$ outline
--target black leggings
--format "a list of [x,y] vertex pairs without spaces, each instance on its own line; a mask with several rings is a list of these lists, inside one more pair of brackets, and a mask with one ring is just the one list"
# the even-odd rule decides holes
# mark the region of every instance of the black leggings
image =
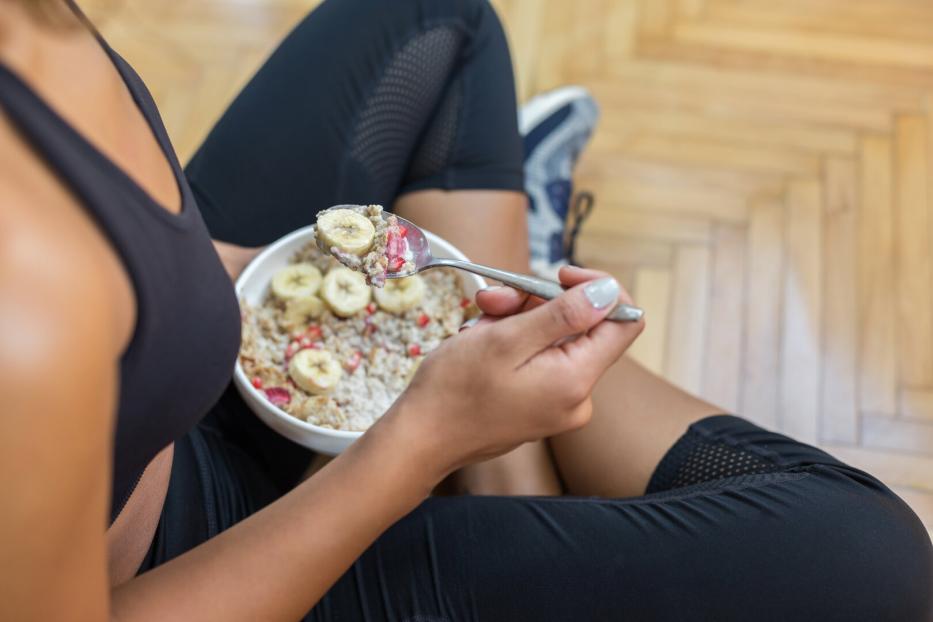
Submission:
[[320,5],[285,40],[228,109],[187,167],[188,177],[213,238],[248,246],[263,245],[312,221],[317,210],[344,203],[378,203],[390,207],[399,194],[425,189],[495,189],[523,191],[523,150],[518,130],[514,82],[507,43],[500,23],[488,3],[475,0],[328,0]]
[[[432,497],[381,536],[306,617],[310,620],[418,621],[789,620],[927,621],[930,617],[933,558],[929,537],[913,512],[880,482],[818,450],[731,416],[718,416],[694,424],[659,463],[645,496],[627,499],[574,498]],[[521,146],[516,127],[514,89],[507,47],[499,22],[486,0],[328,0],[292,33],[229,109],[187,169],[214,237],[242,244],[262,244],[311,221],[317,209],[341,202],[391,202],[401,193],[424,188],[522,189]],[[168,499],[144,570],[165,562],[224,530],[291,489],[309,462],[310,454],[263,427],[231,388],[200,425],[177,444]]]

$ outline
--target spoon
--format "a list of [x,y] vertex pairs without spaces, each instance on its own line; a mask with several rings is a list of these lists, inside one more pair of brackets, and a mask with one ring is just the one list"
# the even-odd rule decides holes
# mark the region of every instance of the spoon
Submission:
[[[406,219],[396,216],[400,225],[407,230],[405,235],[414,268],[410,270],[386,273],[386,279],[404,278],[431,268],[442,267],[456,268],[499,281],[507,285],[544,299],[550,300],[562,294],[566,290],[561,284],[545,279],[490,267],[466,261],[455,259],[433,257],[428,240],[421,229]],[[606,318],[617,321],[637,321],[645,315],[642,309],[629,305],[619,303]]]

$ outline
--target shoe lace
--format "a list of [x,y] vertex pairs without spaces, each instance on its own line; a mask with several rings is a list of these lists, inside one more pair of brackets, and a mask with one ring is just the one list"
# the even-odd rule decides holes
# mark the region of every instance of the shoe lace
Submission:
[[595,197],[591,192],[585,191],[581,191],[574,196],[571,203],[568,219],[568,228],[565,240],[566,255],[570,264],[577,265],[575,255],[577,238],[584,222],[590,215],[595,205]]

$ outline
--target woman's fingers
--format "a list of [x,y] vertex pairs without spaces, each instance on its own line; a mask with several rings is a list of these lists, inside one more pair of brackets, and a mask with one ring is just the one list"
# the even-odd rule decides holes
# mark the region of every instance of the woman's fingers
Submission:
[[[576,266],[568,265],[561,268],[559,272],[559,279],[562,285],[566,287],[571,287],[580,283],[611,276],[611,275],[605,272],[597,270],[581,268]],[[623,288],[621,288],[620,301],[627,304],[634,304],[628,292]]]
[[618,301],[620,293],[620,287],[617,281],[611,277],[604,277],[580,284],[568,290],[562,295],[522,314],[509,319],[507,323],[509,333],[505,338],[509,340],[520,356],[531,356],[564,338],[585,333],[604,319]]
[[477,292],[475,299],[477,305],[484,314],[501,317],[515,314],[522,311],[526,302],[529,298],[529,294],[517,290],[510,287],[500,286],[492,286]]

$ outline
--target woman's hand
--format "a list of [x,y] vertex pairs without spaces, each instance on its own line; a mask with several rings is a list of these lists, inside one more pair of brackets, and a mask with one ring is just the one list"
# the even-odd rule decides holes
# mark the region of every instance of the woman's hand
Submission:
[[615,280],[603,273],[566,267],[559,275],[563,284],[572,288],[555,300],[545,302],[507,288],[495,288],[478,293],[477,303],[486,315],[478,324],[448,340],[427,358],[392,412],[394,418],[404,421],[422,443],[432,466],[437,466],[441,476],[459,467],[504,453],[523,443],[561,433],[586,425],[591,415],[590,392],[598,379],[623,353],[643,329],[643,323],[602,322],[617,302],[632,302]]

